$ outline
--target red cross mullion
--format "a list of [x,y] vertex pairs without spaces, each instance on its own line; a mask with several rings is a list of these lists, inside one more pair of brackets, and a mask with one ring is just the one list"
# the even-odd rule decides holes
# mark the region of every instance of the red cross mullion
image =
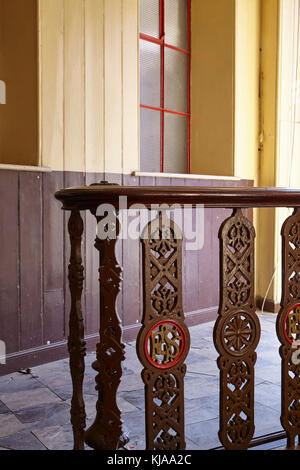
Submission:
[[165,92],[165,86],[164,88],[165,80],[165,4],[164,0],[160,0],[160,29],[161,51],[161,98],[160,102],[162,111],[161,112],[161,138],[160,167],[160,171],[164,173],[164,126],[165,122],[164,118]]

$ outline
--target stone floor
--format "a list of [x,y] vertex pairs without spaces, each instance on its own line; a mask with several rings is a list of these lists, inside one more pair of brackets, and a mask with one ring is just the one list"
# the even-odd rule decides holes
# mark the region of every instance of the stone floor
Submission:
[[[66,359],[32,368],[31,373],[26,375],[20,372],[0,377],[0,449],[32,450],[49,449],[72,449],[72,433],[70,423],[70,404],[72,391],[68,360]],[[218,409],[219,375],[216,363],[217,354],[212,341],[213,322],[191,327],[191,349],[187,359],[187,372],[185,380],[185,414],[187,449],[209,449],[220,445],[217,434],[218,428]],[[278,352],[279,343],[275,331],[276,316],[271,314],[259,314],[262,331],[260,343],[257,350],[255,401],[256,436],[281,430],[280,417],[280,360]],[[130,436],[129,448],[144,449],[144,399],[143,384],[140,376],[141,366],[136,356],[135,343],[126,343],[126,358],[123,368],[123,375],[118,394],[118,403],[122,413],[124,424]],[[93,421],[95,413],[96,393],[94,386],[95,371],[91,367],[95,354],[88,354],[86,360],[86,373],[84,386],[88,426]],[[285,445],[283,440],[267,446],[267,449]]]

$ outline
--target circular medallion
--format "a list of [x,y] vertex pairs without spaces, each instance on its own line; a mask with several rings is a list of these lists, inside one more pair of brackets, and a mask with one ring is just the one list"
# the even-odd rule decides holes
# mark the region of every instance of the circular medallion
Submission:
[[148,332],[145,339],[144,350],[146,357],[150,364],[159,369],[167,369],[172,367],[180,361],[186,349],[186,335],[183,327],[171,320],[164,320],[155,324]]
[[221,326],[219,338],[220,338],[224,349],[229,354],[238,356],[243,355],[248,352],[248,350],[252,348],[256,340],[256,327],[254,319],[246,311],[237,311],[239,312],[234,312],[224,318]]
[[290,344],[293,344],[293,342],[300,339],[300,303],[293,305],[287,312],[284,318],[283,327],[283,329],[285,337]]

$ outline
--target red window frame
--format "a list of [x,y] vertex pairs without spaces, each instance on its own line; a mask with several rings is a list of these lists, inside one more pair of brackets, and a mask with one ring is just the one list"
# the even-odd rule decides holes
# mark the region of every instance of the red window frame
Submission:
[[[140,34],[140,39],[146,41],[152,42],[161,46],[161,64],[160,87],[160,108],[141,104],[140,107],[161,112],[161,131],[160,154],[160,171],[164,173],[164,119],[165,113],[170,113],[187,117],[187,172],[190,173],[190,146],[191,124],[191,99],[190,88],[191,66],[191,0],[186,0],[188,12],[187,13],[188,18],[187,33],[187,48],[186,50],[178,48],[165,42],[165,0],[160,0],[160,31],[159,38],[154,37],[141,33]],[[165,49],[166,47],[187,55],[187,113],[175,111],[169,109],[165,109]]]

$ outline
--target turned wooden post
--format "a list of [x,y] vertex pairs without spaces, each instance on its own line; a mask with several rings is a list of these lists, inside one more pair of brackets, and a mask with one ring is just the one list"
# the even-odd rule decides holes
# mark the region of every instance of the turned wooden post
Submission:
[[83,396],[83,383],[85,367],[84,357],[86,353],[86,344],[84,340],[84,327],[82,314],[81,301],[83,286],[84,274],[83,276],[84,268],[82,264],[81,247],[83,228],[83,222],[79,210],[72,210],[69,220],[68,225],[71,247],[70,261],[68,269],[68,275],[71,298],[71,306],[69,326],[68,348],[70,357],[70,369],[73,386],[73,394],[71,402],[71,421],[73,429],[74,441],[74,450],[84,450],[84,431],[86,424],[85,406]]
[[[100,293],[100,341],[97,345],[97,360],[93,363],[93,367],[98,373],[96,377],[96,389],[98,392],[98,398],[96,408],[97,414],[94,422],[90,428],[86,431],[85,442],[91,447],[96,450],[115,450],[124,446],[128,441],[128,437],[123,433],[122,426],[121,413],[117,404],[117,391],[122,374],[121,362],[125,359],[124,351],[125,347],[121,342],[122,330],[119,318],[116,309],[116,300],[120,289],[120,285],[122,278],[122,268],[120,267],[116,258],[115,248],[119,231],[119,221],[116,215],[116,232],[114,238],[109,238],[109,236],[104,239],[96,238],[95,246],[99,253],[100,264],[99,271]],[[96,217],[99,223],[100,218]]]
[[260,339],[260,327],[258,318],[255,312],[254,289],[254,246],[255,232],[252,223],[243,216],[241,209],[235,209],[232,216],[223,223],[219,231],[220,245],[220,301],[219,316],[214,328],[214,340],[216,348],[220,355],[218,359],[218,366],[220,370],[220,423],[219,438],[226,449],[235,450],[247,449],[254,434],[254,367],[256,360],[256,354],[255,349]]

